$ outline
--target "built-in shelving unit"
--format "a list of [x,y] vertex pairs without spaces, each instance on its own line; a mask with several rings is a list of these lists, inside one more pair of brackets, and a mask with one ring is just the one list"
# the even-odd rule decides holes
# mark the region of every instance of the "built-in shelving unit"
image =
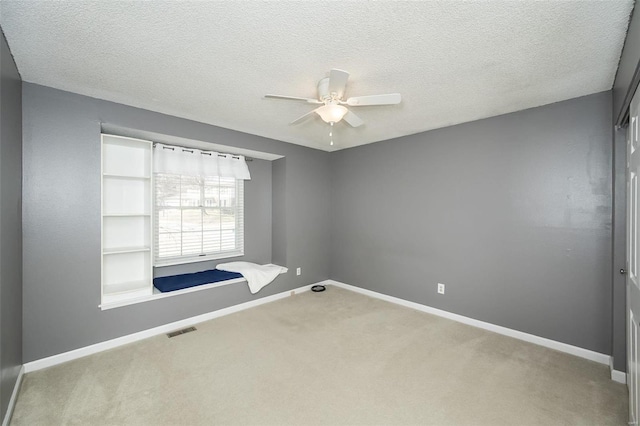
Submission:
[[151,218],[152,186],[151,164],[152,160],[152,142],[143,140],[103,134],[102,139],[102,305],[148,296],[153,293],[151,252],[152,242],[152,222]]

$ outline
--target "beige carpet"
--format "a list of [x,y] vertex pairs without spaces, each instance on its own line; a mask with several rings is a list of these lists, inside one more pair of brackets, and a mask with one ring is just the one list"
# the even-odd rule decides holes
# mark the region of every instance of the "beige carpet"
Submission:
[[610,381],[608,367],[582,359],[329,286],[325,293],[305,293],[198,325],[197,331],[169,339],[165,335],[25,375],[11,425],[211,425],[218,424],[327,425],[354,424],[515,425],[626,425],[627,387]]

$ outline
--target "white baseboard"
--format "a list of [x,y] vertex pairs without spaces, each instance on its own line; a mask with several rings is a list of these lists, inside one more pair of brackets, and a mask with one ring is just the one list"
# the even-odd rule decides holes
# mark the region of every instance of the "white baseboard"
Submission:
[[14,388],[9,401],[6,413],[2,422],[2,426],[8,426],[13,413],[14,408],[21,385],[24,373],[25,373],[25,368],[23,364],[20,369],[18,376],[15,383]]
[[[606,365],[610,363],[611,356],[582,348],[485,322],[413,302],[332,280],[326,280],[321,282],[308,285],[284,292],[236,305],[153,328],[52,356],[26,363],[21,370],[19,379],[16,386],[16,390],[24,372],[28,373],[110,349],[158,335],[166,333],[264,304],[310,290],[313,285],[332,285],[406,307],[442,317],[507,336],[563,352]],[[625,373],[615,370],[611,370],[611,379],[617,382],[626,383]],[[13,402],[16,395],[12,395]],[[18,393],[14,388],[14,394]]]
[[449,312],[406,300],[383,294],[347,284],[332,280],[326,280],[319,284],[327,285],[331,285],[349,290],[406,307],[442,317],[507,336],[556,350],[603,364],[608,365],[611,357],[608,355],[567,344],[519,331],[496,325]]
[[[613,368],[613,363],[609,363],[609,368],[611,372],[611,379],[615,382],[621,383],[624,385],[628,384],[627,383],[627,375],[628,374],[623,371],[615,370]],[[613,358],[610,359],[613,360]]]
[[24,372],[28,373],[90,355],[134,342],[194,325],[206,321],[227,315],[274,301],[307,291],[315,284],[311,284],[291,290],[243,303],[185,319],[138,332],[59,354],[33,361],[24,364]]
[[621,371],[615,370],[613,366],[613,361],[614,361],[613,357],[610,357],[609,367],[610,367],[611,380],[612,380],[619,383],[626,384],[626,373]]
[[611,380],[622,384],[626,384],[626,373],[621,371],[615,370],[611,370]]

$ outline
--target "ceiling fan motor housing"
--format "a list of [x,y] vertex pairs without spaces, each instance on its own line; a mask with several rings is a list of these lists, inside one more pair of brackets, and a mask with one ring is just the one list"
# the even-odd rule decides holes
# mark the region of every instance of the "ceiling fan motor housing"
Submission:
[[328,99],[327,98],[331,99],[331,95],[329,92],[329,85],[330,79],[331,78],[327,77],[322,79],[318,82],[317,88],[318,94],[318,99],[322,101],[326,101]]

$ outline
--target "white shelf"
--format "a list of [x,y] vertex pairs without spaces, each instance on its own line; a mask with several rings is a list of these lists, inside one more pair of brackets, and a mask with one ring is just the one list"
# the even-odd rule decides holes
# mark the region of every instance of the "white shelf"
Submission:
[[109,252],[117,250],[123,247],[150,247],[151,235],[151,219],[149,215],[141,216],[109,216],[103,217],[103,226],[102,243],[104,252]]
[[132,251],[107,254],[102,256],[103,284],[105,288],[111,286],[118,285],[127,282],[148,280],[150,287],[152,274],[150,251]]
[[107,178],[122,179],[130,179],[145,180],[149,180],[152,178],[149,176],[137,176],[120,174],[104,173],[103,172],[103,177]]
[[148,252],[150,251],[150,247],[138,247],[135,246],[131,247],[121,247],[117,248],[103,249],[103,254],[106,255],[121,254],[141,252]]
[[139,213],[149,213],[151,209],[150,203],[151,189],[151,184],[150,180],[144,179],[103,178],[102,194],[103,196],[103,214],[113,214],[134,212]]
[[152,193],[152,142],[102,134],[102,299],[101,304],[124,303],[153,295],[151,250],[152,244],[152,224],[151,215]]
[[110,135],[102,135],[103,144],[102,155],[102,171],[106,174],[122,175],[147,176],[151,176],[151,149],[152,143],[147,141]]
[[133,281],[135,282],[124,283],[114,286],[110,286],[103,295],[102,300],[102,305],[107,305],[117,303],[127,303],[130,301],[137,300],[148,297],[152,295],[152,291],[149,287],[147,281]]
[[111,285],[105,285],[105,295],[112,295],[132,292],[139,291],[148,287],[148,282],[145,280],[141,280],[137,281],[133,281],[127,282]]
[[151,215],[152,214],[144,213],[111,213],[109,214],[103,214],[103,217],[150,217]]

